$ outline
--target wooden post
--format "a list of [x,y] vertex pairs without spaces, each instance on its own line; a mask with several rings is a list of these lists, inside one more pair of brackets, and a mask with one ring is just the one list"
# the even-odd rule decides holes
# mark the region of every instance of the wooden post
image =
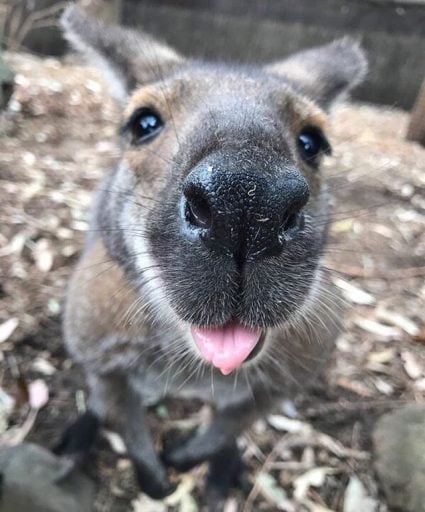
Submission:
[[413,141],[418,142],[425,147],[425,79],[424,79],[418,95],[412,110],[407,132],[407,139]]

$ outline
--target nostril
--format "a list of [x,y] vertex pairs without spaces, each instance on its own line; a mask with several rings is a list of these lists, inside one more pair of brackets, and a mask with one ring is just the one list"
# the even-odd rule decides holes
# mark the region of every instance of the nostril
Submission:
[[210,229],[212,221],[212,216],[210,207],[205,199],[201,197],[196,196],[186,198],[185,211],[185,217],[188,222],[193,226],[204,229]]
[[296,212],[298,213],[293,213],[288,215],[284,221],[282,229],[284,233],[296,229],[301,230],[304,224],[304,215],[300,212]]

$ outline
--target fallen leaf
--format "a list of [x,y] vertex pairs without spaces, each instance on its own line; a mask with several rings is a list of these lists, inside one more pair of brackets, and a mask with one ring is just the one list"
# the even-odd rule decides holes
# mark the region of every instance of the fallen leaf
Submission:
[[333,281],[336,286],[341,289],[344,298],[349,301],[356,304],[363,305],[371,305],[375,303],[376,299],[370,294],[366,292],[356,285],[352,284],[352,283],[339,278],[334,278]]
[[238,512],[238,501],[234,498],[230,498],[228,499],[227,499],[223,507],[223,512]]
[[320,467],[309,470],[294,480],[293,484],[294,486],[294,497],[299,501],[303,501],[307,496],[308,491],[311,486],[313,487],[320,488],[324,483],[327,476],[331,474],[334,474],[338,471],[333,468],[329,467]]
[[411,379],[416,380],[423,376],[424,371],[422,367],[416,358],[411,352],[407,351],[401,352],[401,357],[404,363],[404,368],[407,374]]
[[378,391],[388,396],[392,395],[394,392],[394,388],[391,384],[384,380],[379,378],[378,378],[374,380],[374,384]]
[[33,255],[37,268],[41,271],[45,273],[49,272],[52,268],[54,259],[54,255],[52,247],[50,243],[47,239],[40,239],[36,244],[33,251]]
[[[195,480],[193,476],[189,474],[183,475],[179,484],[177,488],[174,493],[169,496],[165,497],[164,503],[168,506],[174,507],[179,506],[179,512],[182,510],[180,507],[189,507],[185,509],[183,508],[183,512],[197,512],[198,508],[196,503],[191,495],[191,493],[195,486]],[[197,508],[189,508],[195,506]]]
[[30,405],[33,409],[38,410],[45,406],[47,404],[49,397],[49,393],[48,388],[45,382],[41,379],[36,379],[38,380],[33,381],[28,385],[29,397],[29,401]]
[[22,251],[24,247],[27,240],[27,233],[19,233],[13,237],[9,244],[5,246],[0,249],[0,257],[7,256],[15,253],[19,255]]
[[182,496],[179,507],[179,512],[198,512],[199,509],[197,504],[195,500],[191,494],[186,494]]
[[334,222],[331,227],[331,231],[336,234],[341,233],[347,232],[351,230],[353,226],[353,220],[352,218],[348,218],[340,221]]
[[415,388],[420,391],[425,392],[425,378],[423,378],[416,380],[414,383]]
[[166,512],[168,509],[164,503],[160,501],[151,499],[151,498],[144,494],[140,494],[138,498],[131,503],[132,507],[132,512]]
[[352,476],[346,489],[344,499],[343,512],[376,512],[378,509],[379,503],[367,495],[367,491],[360,480],[356,476]]
[[114,452],[120,455],[125,455],[127,452],[127,448],[124,441],[121,436],[114,432],[104,429],[102,432],[104,436],[109,443],[111,447]]
[[341,377],[336,380],[337,385],[354,393],[360,396],[367,397],[373,396],[373,393],[364,383],[353,380],[346,377]]
[[311,432],[312,429],[310,425],[304,422],[297,420],[288,418],[282,415],[268,415],[267,421],[274,429],[291,433],[306,433]]
[[420,330],[418,326],[412,321],[408,318],[400,314],[393,311],[389,311],[382,307],[378,307],[376,311],[376,317],[381,320],[392,326],[398,327],[404,331],[409,335],[413,337],[419,335]]
[[283,488],[280,487],[274,477],[269,474],[264,472],[260,472],[256,479],[256,484],[260,492],[269,502],[273,503],[278,510],[286,510],[285,502],[289,501],[288,500],[286,493]]
[[377,322],[373,320],[362,317],[356,317],[353,319],[353,323],[365,331],[378,336],[384,340],[389,340],[401,337],[401,330],[396,327],[391,327]]
[[395,349],[393,348],[388,348],[388,349],[377,352],[373,352],[368,355],[368,361],[372,363],[384,364],[394,360],[395,356]]
[[54,374],[57,371],[55,367],[47,360],[41,357],[37,357],[33,362],[31,365],[31,367],[33,370],[46,376],[50,376]]
[[16,318],[10,318],[10,319],[0,325],[0,343],[2,343],[6,341],[13,333],[19,324],[19,320]]

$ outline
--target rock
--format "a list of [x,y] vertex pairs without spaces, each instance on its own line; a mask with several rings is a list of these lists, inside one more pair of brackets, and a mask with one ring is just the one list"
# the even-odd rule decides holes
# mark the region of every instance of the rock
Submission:
[[378,476],[390,507],[399,509],[405,512],[425,512],[425,405],[408,405],[386,415],[379,420],[374,430],[375,465]]
[[55,481],[64,467],[65,462],[55,456],[50,452],[37,445],[26,443],[0,450],[0,512],[90,512],[93,506],[95,486],[92,481],[77,471],[73,472],[59,482]]

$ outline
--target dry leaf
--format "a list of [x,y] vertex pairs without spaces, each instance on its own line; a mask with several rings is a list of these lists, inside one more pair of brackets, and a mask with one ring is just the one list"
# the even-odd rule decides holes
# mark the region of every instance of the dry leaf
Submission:
[[138,498],[131,503],[132,507],[132,512],[167,512],[168,508],[163,502],[156,500],[151,499],[151,498],[144,494],[140,494]]
[[374,380],[374,384],[378,391],[388,396],[392,395],[394,393],[394,389],[393,385],[388,382],[383,380],[383,379],[378,378]]
[[408,318],[400,314],[385,309],[379,306],[376,311],[376,315],[378,319],[383,321],[392,326],[398,327],[404,331],[409,335],[413,337],[418,335],[420,331],[417,325],[412,321]]
[[274,477],[269,474],[264,472],[260,472],[256,479],[256,485],[263,496],[279,510],[288,510],[284,503],[289,501],[288,500],[286,493],[278,484]]
[[352,218],[348,218],[340,221],[334,222],[331,227],[331,232],[336,234],[341,233],[347,232],[351,230],[353,226],[353,220]]
[[186,494],[182,496],[179,507],[178,512],[198,512],[199,508],[195,500],[191,494]]
[[33,362],[30,367],[35,371],[40,373],[46,376],[50,376],[54,374],[57,371],[55,367],[47,360],[41,357],[37,357]]
[[19,320],[16,318],[10,318],[10,319],[0,325],[0,343],[5,342],[13,333],[19,324]]
[[401,357],[404,363],[404,368],[407,374],[410,378],[414,380],[418,379],[422,376],[424,372],[422,367],[416,358],[410,351],[404,351],[401,353]]
[[7,256],[15,253],[15,254],[19,255],[22,251],[24,247],[27,240],[28,234],[21,232],[14,236],[8,245],[5,246],[0,249],[0,257]]
[[228,499],[227,499],[223,507],[223,512],[238,512],[238,501],[234,498],[230,498]]
[[425,392],[425,378],[421,378],[421,379],[416,380],[414,384],[415,388],[420,391]]
[[395,356],[395,349],[393,348],[389,348],[378,352],[373,352],[368,355],[368,360],[370,363],[379,364],[383,364],[388,363],[393,360],[394,360]]
[[336,286],[341,289],[343,295],[345,299],[353,303],[361,305],[371,305],[376,302],[375,298],[370,294],[366,292],[356,285],[342,279],[338,278],[334,278],[333,281]]
[[308,491],[311,486],[320,488],[324,483],[327,475],[334,474],[338,471],[333,468],[329,467],[320,467],[309,470],[294,480],[294,497],[299,501],[303,501],[307,496]]
[[29,396],[29,400],[30,406],[34,409],[39,410],[47,404],[49,397],[49,393],[48,388],[44,380],[38,379],[28,385]]
[[341,377],[336,380],[337,385],[354,393],[360,396],[367,397],[373,396],[373,392],[364,384],[360,382],[350,379],[346,377]]
[[53,265],[54,257],[53,249],[50,243],[47,239],[40,239],[36,244],[33,251],[33,255],[37,268],[41,271],[46,273],[50,271]]
[[343,512],[377,512],[379,503],[367,495],[367,491],[361,482],[356,476],[352,476],[345,492],[344,501]]
[[193,476],[189,474],[183,475],[179,484],[177,488],[174,493],[169,496],[165,497],[164,503],[168,506],[174,507],[179,506],[179,511],[186,512],[197,512],[198,508],[196,503],[191,494],[191,493],[195,486],[195,480]]
[[106,430],[102,431],[104,437],[106,438],[114,452],[120,455],[125,455],[127,452],[127,448],[124,441],[121,436],[114,432]]
[[365,331],[378,336],[384,340],[389,340],[401,337],[401,330],[396,327],[392,327],[384,325],[373,320],[361,317],[356,317],[353,319],[353,323]]
[[297,420],[288,418],[282,415],[268,415],[267,421],[271,426],[277,430],[292,433],[302,433],[306,434],[312,431],[312,429],[310,425],[304,422]]

